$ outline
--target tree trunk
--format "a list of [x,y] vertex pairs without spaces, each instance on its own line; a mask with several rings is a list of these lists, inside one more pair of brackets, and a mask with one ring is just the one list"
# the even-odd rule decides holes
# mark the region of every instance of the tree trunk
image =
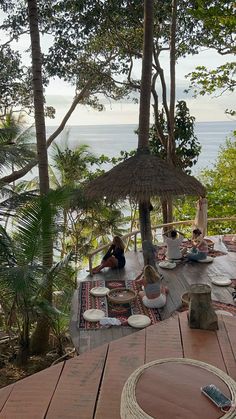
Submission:
[[167,160],[170,165],[173,165],[175,157],[175,139],[174,135],[175,125],[175,109],[176,87],[175,73],[176,57],[176,35],[177,13],[177,0],[172,0],[172,16],[170,34],[170,101],[169,110],[168,133],[168,139],[167,156]]
[[142,241],[147,240],[152,242],[151,222],[150,217],[150,209],[149,211],[150,206],[150,202],[139,202],[139,215],[140,229],[141,233]]
[[[172,0],[172,16],[170,34],[170,96],[169,115],[169,119],[167,120],[168,128],[168,133],[167,156],[167,161],[170,166],[173,166],[175,161],[175,133],[174,135],[175,127],[175,112],[176,90],[176,79],[175,75],[176,55],[176,35],[177,13],[177,0]],[[166,208],[167,222],[173,222],[173,208],[172,199],[170,196],[166,201]]]
[[[40,194],[42,198],[42,229],[43,251],[43,266],[47,271],[52,266],[53,260],[53,247],[51,235],[51,216],[50,207],[45,202],[45,197],[49,191],[48,158],[47,154],[46,133],[44,111],[44,101],[42,75],[42,60],[40,44],[40,37],[38,23],[37,0],[28,0],[28,17],[29,21],[31,42],[32,60],[33,89],[35,116],[35,120],[37,148],[39,175]],[[41,353],[47,350],[50,326],[46,316],[42,316],[38,319],[36,330],[32,339],[32,349],[34,353]],[[52,299],[52,284],[49,282],[46,286],[45,292],[43,296],[45,298],[51,303]]]
[[[150,113],[151,84],[152,68],[153,33],[153,0],[144,0],[144,29],[143,52],[140,99],[139,116],[139,124],[138,147],[138,152],[149,152],[149,135]],[[147,239],[152,245],[152,239],[150,215],[150,200],[146,202],[139,202],[139,214],[142,243]]]

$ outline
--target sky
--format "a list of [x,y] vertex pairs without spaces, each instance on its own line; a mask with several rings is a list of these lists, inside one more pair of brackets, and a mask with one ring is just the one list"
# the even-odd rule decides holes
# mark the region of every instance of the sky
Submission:
[[[235,106],[235,95],[226,93],[220,97],[210,96],[199,97],[194,99],[191,92],[187,94],[183,92],[188,86],[188,82],[184,75],[194,70],[197,65],[205,65],[207,68],[212,69],[228,61],[233,60],[232,56],[222,57],[213,50],[205,50],[198,55],[192,56],[179,60],[176,67],[176,94],[177,100],[186,100],[191,115],[195,116],[196,122],[213,121],[225,121],[232,120],[225,113],[225,109],[233,109]],[[70,125],[89,125],[122,124],[138,124],[139,110],[139,104],[135,104],[130,101],[109,102],[109,100],[103,101],[105,109],[102,113],[85,106],[78,106],[71,117],[68,123]],[[59,80],[54,80],[47,89],[46,94],[47,104],[56,108],[56,118],[53,120],[47,120],[47,125],[58,125],[69,108],[74,96],[74,88],[71,86]],[[163,59],[161,64],[167,75],[169,66],[167,55]]]
[[[184,91],[188,86],[188,82],[184,76],[194,70],[197,65],[205,65],[208,69],[212,69],[228,61],[233,61],[235,57],[231,56],[220,56],[215,50],[204,50],[200,54],[180,59],[176,66],[176,96],[177,100],[186,100],[187,104],[190,110],[190,114],[196,118],[196,122],[215,121],[227,121],[232,119],[224,113],[226,109],[233,109],[235,106],[235,95],[226,93],[220,97],[208,96],[193,98],[191,93],[186,94]],[[139,104],[135,104],[130,101],[125,100],[117,102],[113,102],[103,99],[102,103],[105,107],[105,110],[101,112],[93,110],[91,107],[78,105],[66,125],[91,125],[122,124],[134,124],[138,125],[139,111]],[[58,79],[54,79],[46,89],[45,94],[46,102],[47,106],[53,106],[56,111],[56,115],[55,119],[46,118],[46,125],[51,125],[55,126],[59,125],[69,108],[73,100],[74,94],[74,87]],[[25,61],[29,60],[28,55],[25,51],[29,48],[29,39],[28,35],[23,35],[13,47],[25,56]],[[165,74],[169,74],[169,62],[167,52],[161,56],[161,65],[164,70]],[[41,44],[42,50],[46,50],[48,46],[48,40],[45,38],[41,38]],[[139,74],[141,69],[141,63],[136,64],[136,73]]]

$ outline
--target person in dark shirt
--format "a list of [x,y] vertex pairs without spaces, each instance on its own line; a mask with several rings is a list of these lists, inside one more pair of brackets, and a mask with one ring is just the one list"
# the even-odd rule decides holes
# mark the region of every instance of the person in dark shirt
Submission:
[[94,274],[100,272],[103,268],[107,267],[114,268],[122,268],[124,267],[126,262],[125,258],[124,253],[125,246],[122,240],[119,236],[114,236],[113,241],[107,252],[104,256],[100,264],[94,268],[93,267],[92,273]]

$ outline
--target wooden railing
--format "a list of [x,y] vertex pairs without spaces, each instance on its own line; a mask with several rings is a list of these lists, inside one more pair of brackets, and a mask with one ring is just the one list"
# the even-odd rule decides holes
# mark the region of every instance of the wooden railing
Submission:
[[[187,220],[183,221],[175,221],[170,223],[160,224],[155,226],[150,229],[155,230],[159,228],[175,226],[182,225],[193,225],[195,221],[196,220]],[[91,276],[92,274],[92,260],[95,255],[106,249],[110,246],[112,242],[110,242],[93,251],[88,253],[89,265],[89,270]],[[137,235],[141,233],[140,230],[135,230],[122,236],[122,239],[125,240],[129,238],[134,236],[134,251],[137,251]],[[231,221],[236,222],[236,216],[232,216],[234,217],[214,218],[208,218],[208,224],[209,222],[220,221]]]

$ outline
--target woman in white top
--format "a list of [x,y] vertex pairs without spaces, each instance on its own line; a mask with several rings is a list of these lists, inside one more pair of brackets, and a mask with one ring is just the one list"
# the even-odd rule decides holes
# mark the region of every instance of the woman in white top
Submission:
[[[164,242],[167,246],[167,251],[166,255],[167,259],[172,260],[178,260],[182,259],[184,252],[185,251],[182,251],[180,247],[184,238],[184,235],[180,232],[176,230],[171,230],[164,233],[163,234],[163,238]],[[168,233],[170,233],[170,237],[168,237]]]

